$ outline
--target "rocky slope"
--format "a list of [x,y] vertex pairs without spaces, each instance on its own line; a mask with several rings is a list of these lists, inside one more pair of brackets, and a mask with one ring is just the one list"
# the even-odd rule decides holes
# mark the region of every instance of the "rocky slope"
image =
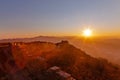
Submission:
[[[113,64],[104,59],[100,59],[94,58],[88,55],[83,51],[79,49],[78,49],[72,45],[68,44],[70,43],[66,41],[63,41],[59,43],[40,42],[22,43],[19,42],[15,43],[10,43],[11,46],[7,46],[7,48],[1,47],[0,50],[0,59],[1,59],[0,62],[0,71],[1,69],[0,75],[0,79],[4,80],[8,79],[9,80],[50,80],[50,78],[53,80],[94,80],[120,80],[120,70],[119,66]],[[12,69],[10,72],[8,67],[8,70],[6,71],[1,68],[5,66],[1,64],[3,64],[3,60],[2,58],[5,57],[4,59],[6,59],[8,60],[4,60],[4,64],[7,65],[13,66],[14,67],[10,67],[10,71]],[[58,66],[56,67],[61,69],[60,70],[54,72],[54,68],[52,72],[53,73],[49,73],[49,69],[50,69],[55,66]],[[8,61],[9,61],[12,60],[14,61],[11,61],[14,65],[9,64]],[[7,54],[5,55],[2,54]],[[7,49],[8,48],[10,49]]]

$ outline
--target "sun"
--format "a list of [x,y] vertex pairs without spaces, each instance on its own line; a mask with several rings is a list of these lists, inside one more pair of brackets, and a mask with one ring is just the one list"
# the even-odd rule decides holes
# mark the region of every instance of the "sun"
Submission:
[[85,29],[83,32],[83,36],[86,37],[91,37],[92,35],[92,30],[88,28],[89,29]]

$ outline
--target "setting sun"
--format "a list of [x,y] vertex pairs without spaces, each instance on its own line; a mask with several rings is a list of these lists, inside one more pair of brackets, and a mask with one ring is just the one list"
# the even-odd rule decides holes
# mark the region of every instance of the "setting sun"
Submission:
[[92,35],[92,30],[90,29],[85,29],[83,32],[83,36],[86,37],[91,37]]

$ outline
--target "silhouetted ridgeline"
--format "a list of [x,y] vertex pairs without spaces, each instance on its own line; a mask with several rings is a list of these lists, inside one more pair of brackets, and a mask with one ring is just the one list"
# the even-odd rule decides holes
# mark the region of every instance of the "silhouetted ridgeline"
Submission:
[[3,43],[1,43],[0,46],[0,80],[120,80],[120,71],[119,66],[116,66],[104,59],[100,59],[94,58],[88,55],[83,51],[79,49],[78,49],[72,45],[70,45],[68,41],[62,41],[59,43],[41,42],[37,41],[39,42],[22,43],[24,42]]

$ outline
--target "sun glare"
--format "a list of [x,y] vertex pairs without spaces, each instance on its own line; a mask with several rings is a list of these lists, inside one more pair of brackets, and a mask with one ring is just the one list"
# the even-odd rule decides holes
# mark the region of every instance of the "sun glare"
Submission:
[[83,36],[86,37],[91,37],[92,35],[92,30],[90,29],[85,29],[83,32]]

